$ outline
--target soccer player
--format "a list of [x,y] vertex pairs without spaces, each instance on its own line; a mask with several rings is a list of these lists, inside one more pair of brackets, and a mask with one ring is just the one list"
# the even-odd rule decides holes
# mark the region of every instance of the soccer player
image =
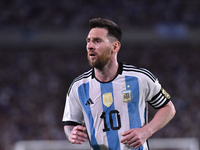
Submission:
[[[175,109],[173,104],[170,99],[170,95],[163,89],[155,76],[149,71],[143,68],[138,68],[134,66],[119,62],[118,63],[117,56],[121,46],[121,39],[122,33],[117,24],[110,20],[98,18],[95,18],[89,21],[90,27],[89,33],[86,39],[87,43],[87,55],[89,63],[92,68],[75,79],[72,83],[68,91],[66,98],[66,102],[63,117],[64,131],[69,141],[74,144],[82,144],[88,138],[91,145],[91,149],[96,150],[135,150],[148,150],[147,139],[152,136],[155,132],[162,128],[172,119],[175,114]],[[147,124],[147,103],[158,110],[152,120]]]

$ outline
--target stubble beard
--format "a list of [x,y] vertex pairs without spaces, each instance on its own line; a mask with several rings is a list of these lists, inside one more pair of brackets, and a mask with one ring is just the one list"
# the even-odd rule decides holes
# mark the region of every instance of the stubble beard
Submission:
[[98,69],[101,70],[109,63],[110,58],[108,54],[103,54],[105,55],[100,56],[96,54],[96,58],[90,58],[88,54],[88,61],[90,66]]

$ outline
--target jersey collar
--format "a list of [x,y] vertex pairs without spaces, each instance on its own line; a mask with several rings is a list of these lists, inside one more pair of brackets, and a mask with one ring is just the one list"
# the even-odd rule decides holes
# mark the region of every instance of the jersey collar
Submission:
[[[122,74],[123,68],[123,63],[122,62],[118,62],[119,66],[118,68],[117,75],[111,80],[113,80],[120,74]],[[95,76],[94,67],[92,70],[92,80],[94,78],[99,81],[100,82],[97,78],[95,78]],[[109,80],[109,82],[110,82],[110,81]]]

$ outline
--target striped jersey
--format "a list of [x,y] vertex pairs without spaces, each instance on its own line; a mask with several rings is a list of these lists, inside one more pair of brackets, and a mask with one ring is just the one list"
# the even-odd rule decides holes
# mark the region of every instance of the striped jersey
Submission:
[[[96,79],[94,73],[94,69],[89,70],[78,77],[74,80],[69,89],[66,98],[66,102],[63,117],[63,125],[80,125],[84,123],[87,129],[88,134],[92,150],[134,150],[134,148],[129,146],[125,144],[120,143],[120,141],[123,137],[122,134],[126,131],[133,128],[139,128],[145,125],[147,118],[147,103],[148,103],[155,108],[158,109],[166,105],[170,101],[170,97],[168,93],[163,89],[158,81],[153,74],[149,71],[145,69],[141,68],[137,68],[132,65],[128,65],[124,63],[119,63],[118,73],[112,81],[108,82],[101,82]],[[148,150],[147,141],[137,150]]]

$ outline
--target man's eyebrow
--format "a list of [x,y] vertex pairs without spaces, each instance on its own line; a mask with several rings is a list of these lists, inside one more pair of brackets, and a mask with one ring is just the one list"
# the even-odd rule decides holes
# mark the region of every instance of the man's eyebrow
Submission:
[[91,39],[94,40],[101,40],[101,38],[100,37],[96,37],[92,38],[87,37],[86,40],[87,41]]
[[86,41],[90,40],[92,39],[88,37],[87,36]]
[[96,40],[101,40],[101,38],[99,37],[96,37],[92,39]]

